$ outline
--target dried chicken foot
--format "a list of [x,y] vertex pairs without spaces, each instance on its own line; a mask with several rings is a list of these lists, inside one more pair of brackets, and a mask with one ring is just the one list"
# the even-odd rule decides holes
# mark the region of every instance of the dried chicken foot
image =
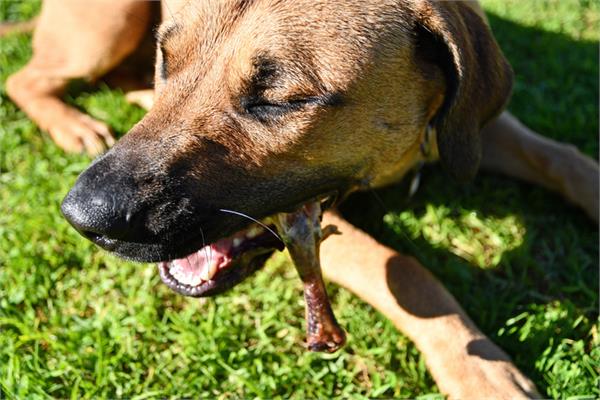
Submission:
[[312,202],[306,204],[296,212],[278,214],[275,218],[275,223],[293,261],[303,283],[306,312],[308,350],[315,351],[335,352],[344,345],[346,337],[345,332],[338,324],[332,310],[322,278],[319,255],[320,243],[328,236],[332,234],[339,234],[336,227],[332,225],[325,227],[322,231],[320,225],[321,210],[319,202]]

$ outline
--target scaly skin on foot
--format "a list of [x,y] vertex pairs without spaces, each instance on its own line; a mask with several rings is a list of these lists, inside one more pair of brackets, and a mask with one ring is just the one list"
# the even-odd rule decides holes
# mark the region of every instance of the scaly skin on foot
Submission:
[[306,312],[308,350],[315,351],[335,352],[344,345],[346,337],[344,332],[337,322],[330,304],[322,277],[319,255],[319,248],[322,241],[331,234],[339,233],[334,226],[328,226],[321,230],[320,224],[321,210],[319,202],[312,202],[306,204],[296,212],[279,214],[274,218],[279,232],[288,250],[303,283]]

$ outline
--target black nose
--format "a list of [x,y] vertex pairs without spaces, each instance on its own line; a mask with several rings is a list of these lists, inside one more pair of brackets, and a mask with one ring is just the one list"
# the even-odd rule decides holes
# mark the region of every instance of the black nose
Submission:
[[110,248],[111,239],[130,240],[140,235],[140,222],[136,215],[134,207],[134,189],[131,184],[126,178],[112,179],[105,173],[98,171],[98,165],[94,165],[84,172],[62,202],[61,211],[66,218],[82,235],[104,247]]

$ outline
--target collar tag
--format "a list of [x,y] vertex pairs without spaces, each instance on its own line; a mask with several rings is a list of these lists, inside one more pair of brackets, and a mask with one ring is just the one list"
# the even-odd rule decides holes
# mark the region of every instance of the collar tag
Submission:
[[421,177],[421,173],[424,163],[423,161],[419,161],[418,165],[415,167],[413,171],[414,171],[412,179],[409,188],[408,197],[410,198],[414,196],[420,185]]
[[432,129],[431,124],[428,124],[425,131],[424,135],[423,140],[420,144],[420,150],[423,160],[420,160],[417,164],[413,169],[413,176],[409,188],[408,194],[409,198],[414,196],[420,185],[422,169],[425,163],[425,160],[429,160],[431,156],[431,145],[430,141],[431,139]]

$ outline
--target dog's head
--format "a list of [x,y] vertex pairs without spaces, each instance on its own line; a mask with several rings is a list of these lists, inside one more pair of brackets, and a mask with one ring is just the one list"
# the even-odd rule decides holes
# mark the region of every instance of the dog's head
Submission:
[[[258,267],[280,242],[265,224],[273,213],[294,210],[308,201],[327,196],[342,195],[363,186],[384,184],[398,178],[420,158],[419,147],[424,132],[430,125],[437,133],[440,158],[452,175],[460,179],[473,177],[480,159],[479,128],[500,110],[510,93],[511,71],[482,18],[464,4],[430,1],[215,1],[204,0],[191,3],[158,31],[155,104],[151,111],[105,155],[93,163],[81,176],[62,204],[63,213],[84,236],[121,256],[141,261],[160,261],[162,277],[172,287],[186,295],[209,295],[230,287]],[[252,225],[246,216],[265,222]]]

